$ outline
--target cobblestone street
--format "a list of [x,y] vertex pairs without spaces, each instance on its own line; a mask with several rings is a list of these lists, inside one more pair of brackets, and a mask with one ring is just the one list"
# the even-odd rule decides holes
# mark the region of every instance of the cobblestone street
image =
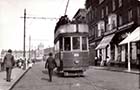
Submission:
[[139,90],[138,87],[138,75],[136,74],[127,73],[119,72],[109,71],[105,70],[101,70],[90,68],[85,72],[85,77],[59,77],[56,75],[53,76],[53,80],[50,84],[50,82],[48,82],[48,75],[47,70],[44,69],[44,62],[40,62],[33,65],[32,69],[29,70],[17,84],[12,90],[48,90]]

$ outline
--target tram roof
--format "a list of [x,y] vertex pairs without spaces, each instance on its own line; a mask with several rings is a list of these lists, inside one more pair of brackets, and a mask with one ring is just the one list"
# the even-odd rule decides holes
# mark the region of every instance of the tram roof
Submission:
[[75,24],[86,24],[86,22],[82,22],[74,20],[70,21],[70,19],[66,16],[68,15],[63,15],[65,16],[61,16],[61,17],[57,23],[56,24],[54,32],[55,34],[57,30],[60,26],[64,25]]

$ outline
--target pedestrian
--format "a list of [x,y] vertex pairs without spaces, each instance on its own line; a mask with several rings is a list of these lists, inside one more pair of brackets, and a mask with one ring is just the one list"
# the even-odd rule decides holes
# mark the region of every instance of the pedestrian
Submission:
[[56,66],[57,67],[55,60],[53,57],[53,54],[51,53],[49,53],[49,57],[47,59],[45,64],[45,68],[48,68],[49,77],[49,81],[52,82],[52,78],[53,70]]
[[97,56],[96,58],[95,56],[95,66],[97,66],[98,60]]
[[110,66],[110,59],[108,55],[106,58],[106,65],[109,66]]
[[4,63],[6,70],[6,81],[9,82],[11,81],[11,73],[13,68],[15,64],[14,56],[12,54],[12,50],[10,48],[4,58]]

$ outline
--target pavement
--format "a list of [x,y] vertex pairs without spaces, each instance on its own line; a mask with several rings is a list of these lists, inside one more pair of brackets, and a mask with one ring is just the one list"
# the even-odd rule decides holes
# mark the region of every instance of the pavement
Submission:
[[114,71],[119,72],[129,73],[134,74],[140,74],[140,70],[136,69],[131,69],[129,72],[127,68],[118,67],[114,67],[100,66],[90,66],[89,68],[93,69],[104,70]]
[[16,83],[23,77],[21,76],[25,76],[23,75],[30,69],[28,68],[25,70],[24,70],[20,68],[17,68],[17,67],[13,69],[12,72],[11,78],[11,82],[7,82],[6,79],[6,72],[5,71],[1,71],[0,74],[0,90],[11,90]]
[[[0,72],[0,78],[1,76],[0,81],[0,90],[11,90],[14,86],[22,77],[23,75],[24,77],[25,73],[31,68],[28,68],[25,70],[18,68],[14,68],[12,71],[12,77],[11,75],[12,79],[11,82],[6,82],[6,72],[4,71]],[[139,70],[134,70],[128,71],[127,68],[123,68],[117,67],[119,68],[115,67],[107,67],[95,66],[91,66],[88,68],[92,69],[105,70],[115,71],[120,72],[130,73],[135,74],[139,74],[140,73]]]

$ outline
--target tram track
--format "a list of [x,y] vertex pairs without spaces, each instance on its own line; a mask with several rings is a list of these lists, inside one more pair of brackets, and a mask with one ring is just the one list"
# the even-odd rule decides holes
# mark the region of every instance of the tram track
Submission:
[[[82,84],[91,85],[94,89],[95,90],[109,90],[105,88],[105,87],[97,85],[98,84],[92,81],[92,80],[87,77],[77,77],[79,78],[74,78],[72,79],[76,80],[80,82],[79,85],[80,83]],[[81,82],[82,82],[83,83],[81,83]]]

